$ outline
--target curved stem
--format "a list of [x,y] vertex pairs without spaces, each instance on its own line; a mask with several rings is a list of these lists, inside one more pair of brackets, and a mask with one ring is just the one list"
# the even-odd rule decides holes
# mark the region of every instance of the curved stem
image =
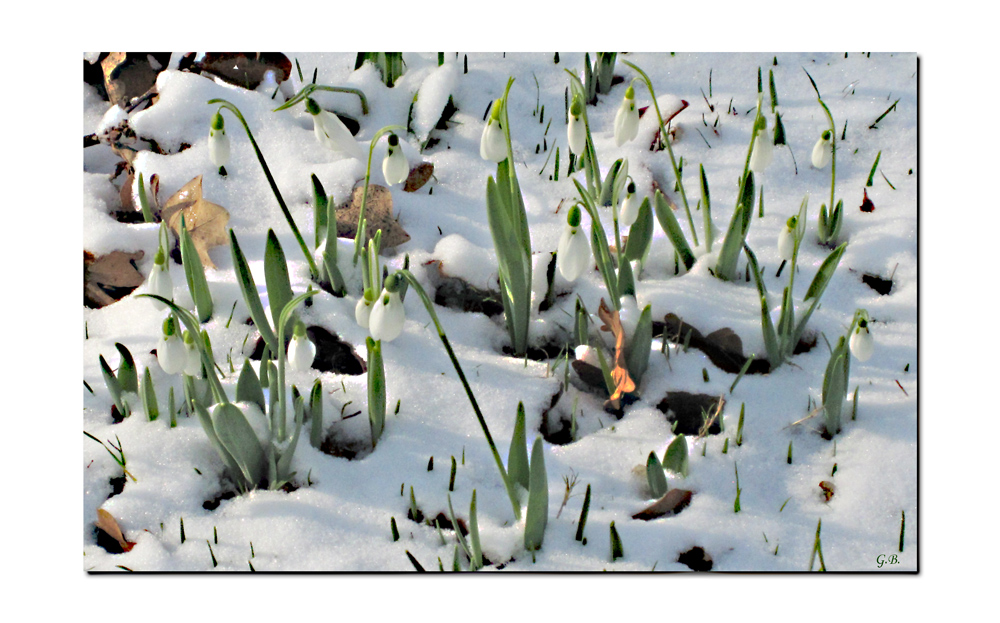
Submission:
[[832,217],[835,206],[835,189],[836,167],[836,127],[832,115],[824,101],[818,97],[818,100],[824,110],[830,125],[831,139],[831,181],[830,214]]
[[362,225],[365,220],[364,216],[371,171],[371,162],[374,148],[379,139],[385,134],[393,131],[400,130],[405,132],[406,128],[398,125],[394,125],[381,128],[370,141],[367,163],[365,179],[363,190],[361,206],[356,230],[355,249],[353,263],[356,267],[362,246],[361,239]]
[[699,243],[686,195],[680,172],[677,166],[676,160],[671,147],[668,134],[666,128],[651,81],[647,74],[633,63],[623,59],[622,62],[638,72],[642,77],[650,93],[658,120],[660,127],[660,136],[667,149],[677,184],[690,226],[694,243],[697,247]]
[[[304,300],[316,294],[310,286],[308,291],[294,298],[286,304],[281,313],[278,324],[278,371],[277,388],[270,388],[278,390],[278,410],[277,414],[278,440],[284,442],[286,429],[285,425],[287,402],[285,387],[285,369],[287,357],[285,350],[285,325],[295,308]],[[274,424],[272,421],[271,431],[272,437],[274,433]]]
[[348,87],[328,86],[324,85],[308,84],[303,87],[298,93],[286,102],[272,111],[274,112],[288,108],[304,100],[313,92],[318,90],[351,93],[357,95],[361,101],[362,113],[366,116],[369,112],[367,100],[363,92],[359,89]]
[[421,299],[428,312],[441,340],[461,381],[488,443],[511,502],[516,521],[521,519],[520,503],[489,430],[487,424],[477,401],[435,312],[431,301],[421,285],[410,271],[403,269],[396,273],[404,277]]
[[[599,190],[594,188],[595,182],[600,185],[600,175],[599,166],[589,124],[589,120],[586,109],[586,103],[582,108],[582,117],[584,121],[586,133],[585,154],[580,155],[586,158],[585,166],[588,186],[588,190],[597,198],[600,193]],[[563,69],[575,82],[574,96],[579,94],[582,101],[586,101],[585,87],[580,79],[572,72],[568,69]]]
[[300,232],[297,227],[287,206],[284,201],[265,160],[244,117],[236,106],[224,99],[217,98],[208,101],[208,104],[218,104],[232,112],[243,125],[273,193],[310,267],[310,275],[313,280],[319,280],[319,270]]

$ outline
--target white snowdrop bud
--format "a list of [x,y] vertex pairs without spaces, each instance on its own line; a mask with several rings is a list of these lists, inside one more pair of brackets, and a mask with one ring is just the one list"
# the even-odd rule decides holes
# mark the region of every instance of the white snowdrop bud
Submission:
[[630,84],[627,89],[621,105],[616,114],[614,122],[614,134],[616,145],[619,147],[628,142],[636,138],[638,132],[639,114],[635,104],[633,87]]
[[860,318],[854,332],[851,336],[849,346],[852,353],[858,360],[862,362],[866,361],[872,356],[874,349],[873,339],[870,334],[867,320]]
[[316,347],[307,336],[305,326],[301,321],[297,321],[293,332],[293,336],[288,346],[287,353],[287,362],[290,368],[295,371],[306,371],[310,369],[316,354]]
[[636,189],[634,182],[630,181],[627,187],[627,192],[626,197],[622,205],[619,220],[620,226],[629,227],[636,221],[641,202],[635,193]]
[[781,259],[789,261],[793,258],[795,239],[795,231],[797,223],[797,216],[792,216],[787,220],[785,225],[779,234],[778,239],[778,252]]
[[581,218],[579,205],[575,205],[571,208],[567,221],[567,225],[561,236],[557,251],[557,267],[561,275],[568,281],[575,281],[587,268],[590,261],[590,247],[585,235],[581,232],[580,224]]
[[331,150],[351,158],[365,159],[365,155],[351,133],[337,115],[322,109],[312,98],[307,98],[306,103],[307,110],[313,116],[315,136],[320,143]]
[[157,345],[157,361],[166,374],[177,374],[183,371],[187,363],[187,354],[183,341],[176,328],[174,319],[171,315],[163,322],[163,333]]
[[185,365],[183,370],[184,374],[197,378],[200,377],[202,368],[200,351],[195,344],[194,339],[195,339],[189,331],[184,331],[183,338],[185,349]]
[[584,120],[582,118],[583,105],[579,94],[575,94],[573,100],[573,102],[570,108],[567,130],[568,138],[568,143],[572,153],[577,155],[578,157],[583,155],[586,145],[586,128]]
[[398,137],[394,134],[390,134],[388,138],[388,145],[387,154],[382,163],[382,168],[386,183],[391,186],[404,182],[407,178],[409,174],[409,165],[406,157],[402,150]]
[[504,161],[507,157],[507,152],[506,139],[503,130],[501,126],[500,115],[502,103],[502,99],[497,99],[492,106],[490,117],[484,130],[481,138],[480,153],[481,157],[485,160],[497,163]]
[[[158,249],[154,261],[154,265],[147,279],[147,292],[161,297],[168,300],[173,300],[173,283],[166,262],[165,255],[162,249]],[[150,299],[157,310],[165,310],[167,305],[155,299]]]
[[212,118],[208,144],[210,159],[214,166],[221,168],[227,164],[230,156],[230,143],[224,128],[224,122],[221,111],[217,111]]
[[371,311],[373,303],[370,299],[372,297],[371,290],[366,290],[362,297],[359,300],[355,309],[355,316],[357,324],[361,327],[367,329],[369,328]]
[[372,306],[369,322],[369,329],[373,339],[389,342],[393,340],[401,334],[405,320],[405,312],[402,301],[398,293],[383,289],[382,293]]
[[824,168],[830,163],[832,156],[832,132],[829,130],[825,130],[814,146],[811,158],[812,164],[815,168],[820,169]]
[[757,128],[755,141],[749,164],[749,169],[758,174],[763,172],[770,164],[773,158],[773,144],[771,135],[767,131],[767,127],[766,120],[762,117],[763,124]]

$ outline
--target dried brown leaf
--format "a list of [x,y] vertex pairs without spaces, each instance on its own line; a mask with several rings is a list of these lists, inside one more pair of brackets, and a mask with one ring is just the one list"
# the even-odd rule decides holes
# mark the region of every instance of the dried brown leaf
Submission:
[[[388,188],[370,183],[365,208],[367,224],[367,238],[371,239],[377,230],[381,230],[381,248],[386,249],[395,247],[408,241],[410,236],[392,215],[392,195]],[[361,208],[363,184],[354,188],[351,198],[337,207],[336,213],[338,237],[354,238],[356,234],[358,219]]]
[[98,509],[97,514],[98,518],[94,525],[99,529],[103,531],[118,542],[124,552],[128,552],[134,547],[135,543],[127,540],[114,517],[107,511],[103,509]]
[[84,250],[85,282],[111,287],[135,288],[142,284],[145,279],[133,263],[142,259],[144,252],[140,250],[133,253],[114,251],[108,254],[96,257],[90,253]]
[[205,200],[202,195],[202,176],[198,175],[168,199],[161,212],[162,218],[179,238],[182,215],[203,266],[216,268],[207,251],[216,246],[227,244],[229,239],[226,229],[229,218],[229,212],[223,207]]
[[633,519],[639,519],[647,521],[664,516],[675,515],[679,513],[690,504],[693,493],[689,490],[677,489],[671,489],[661,498],[646,508],[632,516]]
[[597,314],[603,323],[601,330],[612,333],[615,338],[615,355],[611,375],[615,385],[615,390],[609,400],[617,410],[622,394],[634,392],[636,387],[628,372],[625,356],[625,333],[621,323],[618,311],[610,309],[602,298]]
[[818,486],[821,488],[824,498],[827,502],[834,496],[835,492],[835,487],[833,483],[829,481],[821,481]]
[[433,174],[434,168],[434,164],[427,162],[422,162],[411,169],[403,188],[404,192],[415,192],[424,186]]

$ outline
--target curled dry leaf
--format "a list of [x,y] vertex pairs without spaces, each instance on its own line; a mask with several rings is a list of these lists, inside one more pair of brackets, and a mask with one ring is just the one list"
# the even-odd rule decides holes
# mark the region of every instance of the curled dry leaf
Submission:
[[611,310],[602,298],[598,311],[598,316],[604,324],[601,328],[602,331],[611,332],[615,338],[615,353],[611,376],[615,384],[615,392],[610,396],[610,401],[615,409],[619,408],[621,399],[624,394],[634,392],[636,387],[628,372],[625,356],[625,333],[621,323],[618,311]]
[[98,518],[94,525],[118,542],[124,552],[128,552],[135,546],[135,542],[128,541],[124,536],[117,522],[109,512],[103,509],[98,509],[97,514]]
[[829,481],[821,481],[818,486],[821,488],[824,498],[827,502],[834,496],[835,492],[835,487],[833,483]]
[[160,71],[165,69],[170,60],[171,53],[150,53],[142,52],[134,53],[112,52],[102,59],[101,66],[104,76],[105,90],[111,103],[116,104],[124,109],[128,106],[132,99],[144,95],[153,87]]
[[403,187],[404,192],[414,192],[423,187],[432,176],[434,171],[434,164],[427,162],[422,162],[411,169]]
[[202,176],[198,175],[168,199],[161,212],[162,220],[167,223],[171,230],[179,237],[182,215],[195,248],[203,265],[210,268],[216,268],[207,251],[216,246],[227,244],[229,239],[226,229],[229,218],[229,212],[223,207],[205,200],[202,195]]
[[646,508],[632,516],[633,519],[639,519],[647,521],[660,517],[679,514],[685,508],[690,504],[693,493],[689,490],[677,489],[670,489],[664,496]]
[[106,255],[98,256],[84,250],[84,302],[88,307],[95,308],[103,307],[123,298],[144,282],[144,277],[138,270],[135,263],[143,258],[144,252],[140,250],[133,253],[114,251]]
[[[367,224],[367,238],[371,239],[378,230],[382,230],[381,249],[387,249],[395,247],[408,241],[410,236],[392,215],[392,195],[388,188],[375,184],[369,184],[365,208]],[[338,237],[353,238],[356,234],[358,219],[362,204],[363,184],[354,188],[350,199],[337,207],[336,213]]]

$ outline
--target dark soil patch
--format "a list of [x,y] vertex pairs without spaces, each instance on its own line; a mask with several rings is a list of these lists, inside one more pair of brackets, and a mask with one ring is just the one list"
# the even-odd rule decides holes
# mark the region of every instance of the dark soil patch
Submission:
[[[536,346],[529,345],[525,355],[529,360],[541,362],[559,358],[564,355],[566,348],[566,344],[552,341]],[[514,357],[513,348],[508,345],[503,345],[502,350],[504,355]],[[520,360],[524,357],[516,357]]]
[[869,273],[865,273],[862,277],[862,282],[878,293],[883,296],[890,294],[894,284],[891,278],[889,279],[885,279],[877,275]]
[[125,487],[127,480],[126,476],[123,474],[118,477],[109,478],[109,482],[112,488],[112,492],[108,495],[108,499],[114,496],[122,493]]
[[[675,434],[694,435],[699,435],[706,421],[716,410],[720,401],[725,404],[723,397],[677,391],[668,393],[664,399],[657,405],[658,409],[666,415],[669,422],[676,425],[674,429]],[[709,427],[707,432],[713,436],[722,432],[721,425],[722,413],[721,411]]]
[[711,571],[713,567],[713,561],[706,551],[701,546],[695,546],[689,550],[680,554],[676,561],[687,566],[693,571],[704,572]]
[[575,441],[572,432],[572,422],[571,417],[563,417],[562,413],[554,411],[563,394],[564,388],[561,384],[559,390],[552,396],[549,406],[542,412],[539,432],[548,443],[556,445],[566,445]]
[[[352,345],[342,340],[338,336],[319,326],[311,326],[306,329],[308,337],[316,347],[316,355],[312,364],[312,368],[324,372],[334,372],[339,374],[358,375],[364,374],[367,370],[365,363],[357,354]],[[250,356],[252,360],[258,361],[262,358],[265,344],[262,338],[258,337],[255,347]]]
[[459,278],[441,276],[437,284],[434,301],[436,305],[465,312],[482,313],[490,317],[501,316],[504,312],[500,292],[478,288]]
[[[670,342],[683,345],[686,341],[688,346],[702,351],[715,366],[729,373],[738,374],[749,359],[743,354],[742,340],[731,329],[725,328],[715,331],[706,336],[671,312],[666,315],[662,324],[654,322],[653,329],[654,336],[665,336]],[[750,364],[746,374],[762,374],[770,371],[770,364],[767,360],[755,358]]]

